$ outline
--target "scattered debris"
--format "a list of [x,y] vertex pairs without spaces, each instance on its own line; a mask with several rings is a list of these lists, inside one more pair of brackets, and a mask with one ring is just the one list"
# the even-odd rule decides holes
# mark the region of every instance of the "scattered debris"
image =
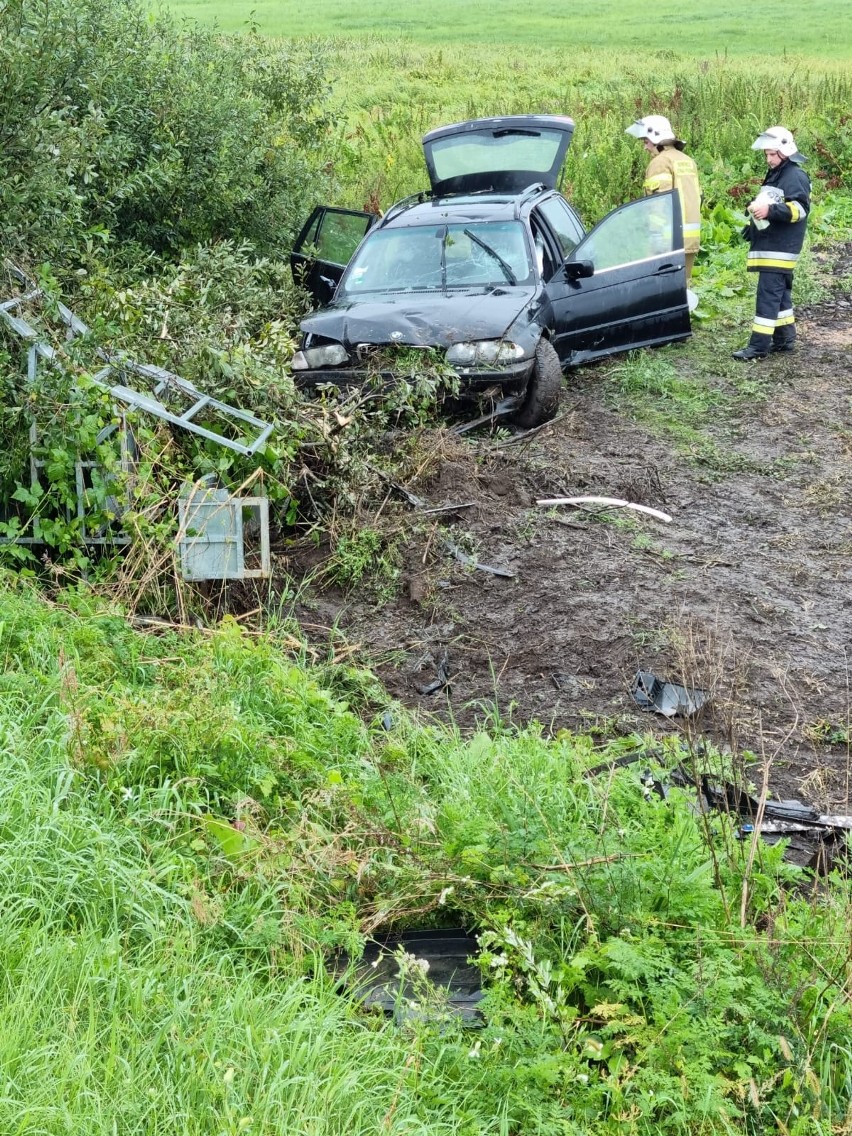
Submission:
[[448,684],[450,675],[448,650],[445,646],[438,664],[438,677],[430,683],[426,685],[417,687],[418,691],[421,695],[427,695],[435,693],[443,688]]
[[503,578],[516,578],[516,573],[510,570],[485,564],[468,555],[453,542],[445,538],[442,542],[445,548],[463,565]]
[[378,937],[368,940],[362,958],[352,968],[345,954],[335,960],[335,971],[353,993],[360,997],[364,1006],[380,1010],[400,1024],[413,1018],[431,1019],[452,1016],[472,1027],[482,1022],[478,1004],[483,997],[480,972],[471,960],[479,951],[478,939],[460,929],[425,929]]
[[[820,814],[813,806],[794,799],[765,800],[761,802],[731,783],[715,784],[711,778],[705,775],[700,778],[700,799],[702,808],[730,813],[750,819],[738,828],[737,835],[741,840],[751,839],[755,832],[768,844],[774,844],[783,839],[787,841],[785,860],[821,874],[826,874],[839,864],[848,850],[848,834],[852,829],[852,815]],[[694,782],[681,770],[680,774],[689,785]]]
[[[179,500],[179,530],[177,539],[182,575],[188,581],[265,578],[271,575],[271,564],[268,499],[262,496],[244,497],[230,494],[227,490],[195,485],[187,488]],[[257,566],[251,568],[246,565],[245,523],[246,513],[255,520],[258,536]]]
[[540,506],[550,506],[569,505],[577,507],[583,507],[587,505],[596,505],[604,507],[621,507],[637,511],[668,523],[672,521],[672,517],[663,511],[622,499],[600,496],[580,496],[576,497],[565,497],[537,500],[536,504]]
[[701,689],[661,680],[650,671],[640,670],[635,676],[632,692],[634,699],[643,710],[656,712],[670,718],[675,716],[688,717],[698,712],[705,704],[709,697],[708,693]]
[[[813,806],[794,799],[760,800],[730,782],[719,783],[706,773],[696,777],[681,764],[659,779],[644,767],[638,776],[648,798],[653,793],[663,800],[667,799],[671,785],[696,793],[697,811],[703,814],[722,813],[744,819],[736,828],[736,837],[744,842],[756,833],[769,846],[785,839],[784,860],[820,874],[826,874],[843,863],[849,849],[849,835],[852,831],[852,815],[821,814]],[[662,756],[660,751],[639,748],[629,753],[586,769],[585,776],[590,777]]]

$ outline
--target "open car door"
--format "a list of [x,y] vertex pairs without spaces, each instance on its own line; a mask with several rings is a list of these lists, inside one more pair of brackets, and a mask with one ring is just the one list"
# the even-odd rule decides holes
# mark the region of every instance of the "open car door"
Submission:
[[348,263],[363,238],[379,219],[375,214],[323,206],[317,206],[297,238],[290,260],[294,281],[306,288],[318,308],[329,303]]
[[547,290],[554,309],[555,325],[554,345],[564,365],[573,365],[627,349],[657,345],[688,337],[691,333],[687,295],[681,212],[677,191],[669,191],[633,201],[611,212],[575,246],[563,269],[548,283]]

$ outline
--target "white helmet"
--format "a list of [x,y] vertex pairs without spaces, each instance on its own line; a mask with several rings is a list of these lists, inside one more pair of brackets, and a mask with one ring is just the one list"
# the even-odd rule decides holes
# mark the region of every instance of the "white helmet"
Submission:
[[795,163],[800,164],[807,160],[797,149],[792,133],[783,126],[771,126],[758,136],[751,148],[755,150],[775,150]]
[[676,141],[675,133],[668,119],[661,115],[648,115],[634,122],[625,132],[639,139],[648,139],[656,145],[671,141]]

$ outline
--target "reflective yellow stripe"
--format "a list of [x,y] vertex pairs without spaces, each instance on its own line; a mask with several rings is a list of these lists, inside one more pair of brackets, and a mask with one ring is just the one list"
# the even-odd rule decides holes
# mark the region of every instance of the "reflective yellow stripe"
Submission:
[[781,270],[792,271],[795,265],[795,260],[784,260],[769,258],[752,257],[750,256],[747,263],[748,269],[772,268]]
[[674,182],[669,174],[662,174],[646,179],[643,184],[646,193],[651,193],[672,188]]
[[779,317],[776,322],[776,326],[778,327],[795,324],[795,317],[792,315],[784,317]]
[[772,336],[774,328],[763,326],[755,322],[752,326],[752,332],[761,335]]

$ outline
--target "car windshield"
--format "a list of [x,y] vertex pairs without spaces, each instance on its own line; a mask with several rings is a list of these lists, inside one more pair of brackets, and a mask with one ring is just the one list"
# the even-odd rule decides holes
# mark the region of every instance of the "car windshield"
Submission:
[[494,221],[376,230],[363,244],[348,268],[341,285],[342,292],[349,297],[378,292],[515,285],[531,282],[533,272],[523,226],[519,221]]

